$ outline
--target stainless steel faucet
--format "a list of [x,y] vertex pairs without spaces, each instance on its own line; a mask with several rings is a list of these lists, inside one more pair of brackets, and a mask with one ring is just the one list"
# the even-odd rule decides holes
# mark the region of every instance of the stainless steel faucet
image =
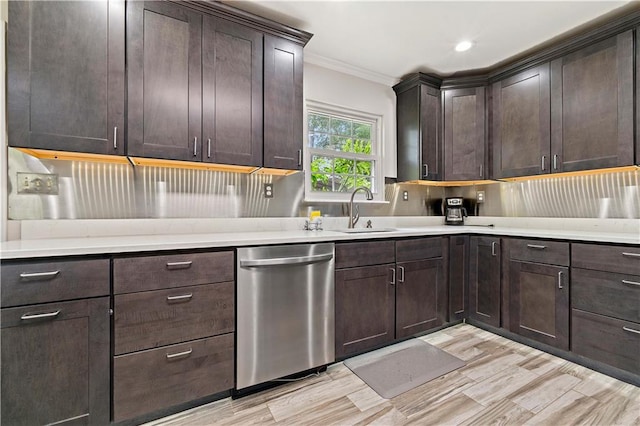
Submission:
[[359,219],[359,212],[356,208],[356,213],[354,217],[353,211],[353,207],[355,194],[359,191],[365,191],[367,200],[373,200],[373,195],[369,188],[365,187],[357,187],[352,193],[350,198],[349,207],[349,223],[348,228],[354,228]]

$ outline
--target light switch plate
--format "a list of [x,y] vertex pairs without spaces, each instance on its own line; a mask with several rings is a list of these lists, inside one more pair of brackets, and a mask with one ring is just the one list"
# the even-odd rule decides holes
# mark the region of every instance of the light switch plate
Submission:
[[477,204],[481,204],[484,203],[485,199],[485,192],[483,191],[477,191],[476,194],[476,200]]
[[17,179],[18,187],[17,194],[33,194],[54,195],[58,195],[59,191],[58,182],[58,174],[49,174],[33,173],[17,172]]
[[409,200],[409,196],[408,191],[404,190],[406,191],[403,191],[403,196],[402,194],[403,201],[407,201]]

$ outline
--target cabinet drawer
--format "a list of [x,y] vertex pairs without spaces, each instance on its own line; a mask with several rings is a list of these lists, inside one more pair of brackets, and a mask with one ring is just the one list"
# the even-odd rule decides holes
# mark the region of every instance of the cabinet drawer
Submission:
[[166,408],[233,388],[234,360],[234,333],[223,335],[131,354],[114,357],[113,384],[113,413],[115,422],[131,418],[160,409]]
[[610,245],[580,244],[572,244],[572,256],[571,261],[573,267],[588,269],[614,272],[623,274],[640,275],[640,247],[629,247]]
[[510,240],[510,259],[515,260],[564,266],[568,266],[570,258],[569,253],[569,243],[550,241],[515,239]]
[[435,237],[431,238],[426,238],[406,240],[396,241],[396,261],[400,262],[426,259],[442,257],[442,252],[443,238],[439,237]]
[[116,355],[210,336],[234,331],[234,282],[227,282],[197,286],[118,295],[114,296],[114,330]]
[[633,373],[640,374],[640,357],[638,357],[638,349],[640,345],[640,324],[624,321],[573,309],[572,314],[572,351],[578,354]]
[[230,251],[224,252],[202,253],[192,253],[176,255],[116,258],[113,262],[114,294],[179,287],[230,281],[234,281],[234,254]]
[[640,276],[623,275],[606,272],[572,268],[571,273],[572,297],[572,307],[578,309],[629,321],[640,322]]
[[108,259],[96,259],[94,260],[80,260],[33,262],[10,262],[2,263],[1,274],[1,303],[2,307],[41,303],[109,295],[110,291],[110,268]]
[[374,265],[393,263],[395,262],[395,241],[369,241],[367,242],[343,243],[335,244],[336,258],[336,262],[335,267],[336,269]]

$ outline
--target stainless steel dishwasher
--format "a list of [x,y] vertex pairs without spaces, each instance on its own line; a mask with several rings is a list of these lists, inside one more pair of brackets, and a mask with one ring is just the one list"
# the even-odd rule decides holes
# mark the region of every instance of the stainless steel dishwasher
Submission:
[[335,360],[334,337],[335,314],[334,309],[334,243],[320,243],[249,248],[238,248],[237,253],[237,312],[236,389],[240,389],[331,363]]

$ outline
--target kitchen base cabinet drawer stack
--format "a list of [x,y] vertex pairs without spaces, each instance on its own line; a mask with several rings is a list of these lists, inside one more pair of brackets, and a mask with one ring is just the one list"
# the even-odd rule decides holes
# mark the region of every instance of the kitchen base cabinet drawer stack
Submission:
[[572,339],[571,350],[577,354],[635,374],[640,376],[640,358],[638,354],[640,350],[640,249],[633,247],[587,244],[573,244],[571,277],[572,287]]
[[1,274],[2,281],[1,338],[1,416],[3,424],[20,425],[53,424],[84,424],[101,425],[109,423],[110,363],[109,356],[110,336],[109,293],[109,259],[91,259],[93,260],[3,262]]
[[230,251],[210,253],[192,253],[176,255],[116,258],[113,262],[114,292],[114,346],[113,421],[121,421],[232,389],[233,388],[235,312],[234,279],[234,254]]

